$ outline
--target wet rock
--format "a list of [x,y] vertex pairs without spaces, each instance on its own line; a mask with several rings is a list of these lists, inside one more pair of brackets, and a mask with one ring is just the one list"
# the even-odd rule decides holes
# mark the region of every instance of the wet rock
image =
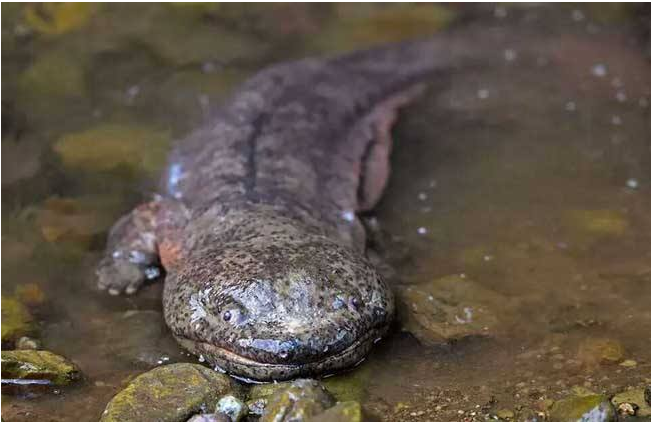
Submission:
[[650,405],[646,399],[645,388],[640,388],[638,389],[632,389],[618,394],[611,398],[611,402],[613,405],[619,412],[621,414],[640,417],[651,417],[651,412]]
[[35,339],[25,336],[23,336],[16,341],[16,349],[19,350],[36,350],[40,348],[40,343]]
[[131,310],[120,313],[112,314],[108,323],[102,323],[102,327],[97,329],[102,331],[103,335],[99,341],[102,345],[100,349],[110,356],[117,357],[138,367],[148,369],[163,364],[170,364],[169,361],[180,361],[183,357],[178,353],[179,349],[175,341],[170,338],[161,313],[153,310]]
[[608,364],[616,364],[622,360],[625,352],[623,346],[616,340],[605,338],[591,338],[582,342],[579,348],[578,359],[587,365]]
[[362,422],[362,411],[360,403],[356,401],[346,401],[337,403],[336,405],[313,417],[308,421],[337,422]]
[[334,399],[320,383],[314,380],[308,379],[297,379],[282,389],[278,390],[268,397],[266,407],[259,421],[306,421],[324,411],[335,404]]
[[53,148],[67,167],[91,171],[104,171],[116,168],[121,165],[126,166],[133,170],[149,172],[156,172],[164,163],[170,141],[170,135],[168,131],[143,126],[133,125],[103,124],[83,131],[67,134],[56,141]]
[[17,286],[15,290],[15,294],[18,299],[24,304],[31,306],[37,306],[43,304],[45,301],[45,294],[37,283],[25,283]]
[[2,297],[1,302],[2,325],[1,326],[1,338],[3,344],[11,344],[22,336],[30,334],[34,331],[33,318],[25,306],[15,299],[10,297]]
[[34,3],[25,5],[24,22],[30,28],[40,33],[48,35],[57,35],[69,32],[80,28],[86,25],[97,8],[98,4],[86,3]]
[[190,418],[187,422],[228,422],[232,421],[229,416],[221,413],[207,413],[203,414],[197,414]]
[[90,196],[71,198],[51,197],[45,200],[37,218],[37,223],[41,231],[43,238],[52,243],[64,243],[82,248],[86,247],[97,237],[105,233],[113,222],[120,206],[119,202],[111,198]]
[[615,411],[611,403],[603,395],[595,394],[580,395],[573,394],[567,398],[554,402],[549,414],[550,420],[555,421],[592,421],[596,422],[613,421],[616,416]]
[[220,397],[225,394],[237,392],[237,387],[228,377],[203,366],[195,364],[179,363],[159,367],[138,376],[131,381],[128,386],[117,394],[113,398],[107,405],[101,417],[101,421],[185,421],[193,415],[211,409]]
[[242,420],[248,413],[248,407],[244,402],[237,398],[232,395],[226,395],[221,398],[218,402],[216,409],[216,414],[222,414],[228,416],[230,420],[234,422]]
[[27,350],[18,350],[14,351],[2,351],[1,355],[2,365],[2,375],[3,381],[6,379],[14,379],[38,381],[47,381],[52,384],[57,385],[65,385],[77,380],[81,377],[80,369],[73,363],[65,358],[47,351]]
[[429,35],[438,30],[447,26],[455,16],[453,9],[438,5],[425,4],[415,5],[396,4],[390,7],[382,7],[369,3],[353,3],[351,4],[339,4],[335,10],[337,17],[330,26],[319,32],[319,38],[308,41],[322,51],[339,52],[362,48],[377,44],[397,41]]
[[638,366],[636,361],[631,359],[626,359],[628,360],[625,360],[619,364],[620,366],[630,368]]
[[362,402],[366,397],[367,391],[373,370],[369,361],[362,365],[348,372],[333,376],[320,381],[338,402],[351,401],[355,401]]
[[496,412],[496,416],[500,419],[505,420],[509,420],[514,418],[514,412],[511,410],[505,409],[501,409]]
[[398,293],[399,314],[403,327],[425,345],[435,345],[471,336],[487,336],[497,332],[500,320],[500,312],[506,308],[508,300],[500,295],[466,278],[456,275],[452,275],[422,284],[400,287]]

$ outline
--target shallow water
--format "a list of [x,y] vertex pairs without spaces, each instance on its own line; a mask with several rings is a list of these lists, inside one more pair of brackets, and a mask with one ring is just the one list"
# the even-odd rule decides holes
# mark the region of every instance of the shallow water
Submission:
[[[2,296],[21,299],[38,320],[38,336],[44,347],[76,361],[86,377],[80,385],[32,394],[13,395],[3,386],[3,420],[96,420],[106,404],[128,378],[164,362],[197,360],[184,355],[170,338],[160,317],[161,284],[149,286],[135,297],[108,297],[94,289],[93,271],[111,223],[150,193],[170,142],[195,126],[228,94],[230,88],[267,63],[312,54],[328,53],[437,32],[448,25],[529,28],[541,41],[528,47],[508,39],[496,54],[505,58],[500,65],[462,68],[434,78],[425,97],[404,110],[394,132],[393,172],[386,194],[373,215],[381,231],[383,256],[393,267],[393,282],[401,287],[459,274],[498,295],[506,303],[499,323],[483,337],[469,337],[438,346],[423,346],[398,323],[391,336],[377,347],[363,365],[348,375],[367,386],[363,404],[372,418],[411,420],[483,419],[497,409],[514,410],[516,419],[535,418],[541,399],[566,397],[574,385],[609,394],[650,384],[650,85],[649,8],[610,5],[513,7],[509,6],[284,5],[262,6],[222,5],[109,5],[47,8],[5,3],[2,7],[2,191]],[[625,353],[616,363],[596,362],[587,346],[605,339],[621,344]],[[20,289],[29,284],[44,294],[44,301]],[[620,366],[622,360],[636,360],[635,367]]]

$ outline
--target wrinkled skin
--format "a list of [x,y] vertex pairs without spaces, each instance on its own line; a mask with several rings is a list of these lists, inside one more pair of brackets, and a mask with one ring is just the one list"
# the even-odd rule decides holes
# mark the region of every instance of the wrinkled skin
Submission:
[[377,340],[386,333],[395,313],[392,292],[365,258],[365,233],[356,213],[371,209],[379,200],[389,174],[390,130],[399,108],[420,94],[419,82],[427,73],[452,61],[452,53],[466,50],[446,39],[380,48],[329,59],[309,59],[267,68],[245,83],[215,117],[174,148],[163,182],[163,193],[121,219],[110,233],[106,256],[98,268],[99,286],[113,294],[132,294],[148,279],[157,278],[161,266],[167,272],[163,299],[165,320],[180,344],[218,368],[240,378],[263,381],[333,373],[359,363]]

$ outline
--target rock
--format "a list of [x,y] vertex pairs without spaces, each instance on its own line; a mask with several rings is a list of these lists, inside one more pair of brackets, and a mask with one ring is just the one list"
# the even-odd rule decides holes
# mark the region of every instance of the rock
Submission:
[[12,343],[20,337],[34,332],[33,318],[25,306],[15,299],[10,297],[2,297],[1,302],[1,313],[2,317],[1,334],[2,343]]
[[501,409],[496,412],[496,416],[500,419],[505,420],[509,420],[513,418],[514,418],[514,412],[511,410],[505,409]]
[[45,301],[45,294],[37,283],[26,283],[18,285],[15,289],[15,296],[24,304],[31,306],[37,306],[42,305]]
[[36,350],[40,348],[40,343],[36,340],[32,338],[25,336],[23,336],[16,341],[16,349],[19,350]]
[[362,411],[360,403],[356,401],[346,401],[344,402],[339,402],[334,406],[317,415],[312,417],[309,421],[326,422],[362,422]]
[[399,313],[403,327],[425,345],[435,345],[471,336],[487,336],[496,332],[499,326],[500,311],[506,308],[507,299],[496,293],[466,278],[456,275],[452,275],[421,284],[400,287],[398,293]]
[[106,171],[122,165],[138,171],[155,172],[164,164],[170,141],[170,135],[168,131],[144,126],[134,125],[103,124],[83,131],[66,134],[56,141],[53,148],[67,167],[91,171]]
[[369,360],[360,366],[345,373],[340,374],[321,380],[321,382],[334,397],[338,402],[351,401],[363,402],[367,395],[367,390],[372,374],[372,369]]
[[618,365],[629,368],[638,366],[636,361],[631,359],[626,359],[628,360],[625,360]]
[[572,395],[569,397],[555,402],[551,408],[549,416],[551,421],[585,421],[598,422],[613,421],[616,416],[615,411],[612,405],[604,396],[596,394],[588,395]]
[[221,398],[218,403],[216,407],[216,414],[223,414],[229,417],[230,421],[236,422],[237,421],[241,421],[248,413],[248,407],[244,402],[237,398],[232,395],[226,395]]
[[183,357],[178,353],[179,349],[176,343],[170,337],[161,313],[153,310],[128,310],[130,311],[116,313],[111,315],[108,323],[97,329],[104,333],[98,341],[103,346],[99,349],[109,356],[114,356],[140,368],[148,369],[161,364],[171,364],[166,361],[183,361]]
[[335,12],[337,16],[333,23],[320,32],[318,37],[308,40],[308,44],[314,44],[313,48],[330,53],[346,51],[363,48],[382,43],[394,42],[422,36],[427,36],[447,26],[455,16],[454,9],[434,4],[420,4],[416,5],[400,4],[394,4],[389,7],[383,7],[370,3],[341,3],[336,6]]
[[628,222],[623,216],[621,212],[613,210],[575,210],[570,212],[567,218],[567,222],[572,226],[580,230],[590,234],[619,236],[624,234],[628,227]]
[[[617,409],[620,413],[624,413],[628,415],[635,415],[638,417],[651,417],[651,412],[650,405],[646,399],[646,393],[644,388],[640,388],[638,389],[632,389],[618,394],[611,398],[611,402]],[[628,411],[632,409],[633,413],[632,414]]]
[[237,393],[237,386],[226,376],[200,365],[187,363],[178,363],[159,367],[138,376],[131,381],[128,386],[113,397],[106,407],[101,417],[101,421],[184,421],[193,415],[210,409],[222,395]]
[[278,390],[268,397],[266,407],[259,421],[306,421],[324,411],[335,404],[334,399],[320,383],[314,380],[308,379],[296,379],[282,389]]
[[582,342],[579,347],[578,357],[580,361],[588,365],[607,364],[614,364],[622,360],[625,353],[623,346],[616,340],[605,338],[589,338]]
[[228,422],[232,421],[227,415],[220,413],[211,413],[207,414],[197,414],[190,418],[187,422]]
[[6,379],[16,379],[40,381],[44,380],[55,385],[65,385],[77,380],[81,377],[80,369],[73,363],[65,358],[47,351],[27,350],[18,350],[14,351],[2,351],[1,356],[1,367],[3,381]]
[[40,33],[48,35],[58,35],[78,29],[86,25],[97,8],[98,4],[86,3],[32,3],[25,6],[25,24],[30,28]]
[[51,243],[65,244],[76,248],[86,249],[96,238],[102,236],[109,228],[118,214],[119,205],[117,201],[108,199],[104,197],[86,197],[70,198],[50,197],[44,203],[38,214],[37,223],[44,238]]

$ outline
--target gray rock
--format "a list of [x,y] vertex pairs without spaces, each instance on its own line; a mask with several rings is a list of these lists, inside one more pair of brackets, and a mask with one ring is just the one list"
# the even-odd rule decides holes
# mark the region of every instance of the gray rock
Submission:
[[234,422],[242,420],[248,413],[248,406],[244,402],[237,398],[232,395],[226,395],[221,398],[218,402],[216,409],[216,413],[221,413],[228,416],[230,421]]
[[362,411],[360,403],[356,401],[346,401],[344,402],[339,402],[334,406],[317,415],[312,417],[309,421],[334,422],[362,422]]
[[203,414],[197,414],[190,418],[187,422],[228,422],[232,421],[227,415],[220,413],[207,413]]

